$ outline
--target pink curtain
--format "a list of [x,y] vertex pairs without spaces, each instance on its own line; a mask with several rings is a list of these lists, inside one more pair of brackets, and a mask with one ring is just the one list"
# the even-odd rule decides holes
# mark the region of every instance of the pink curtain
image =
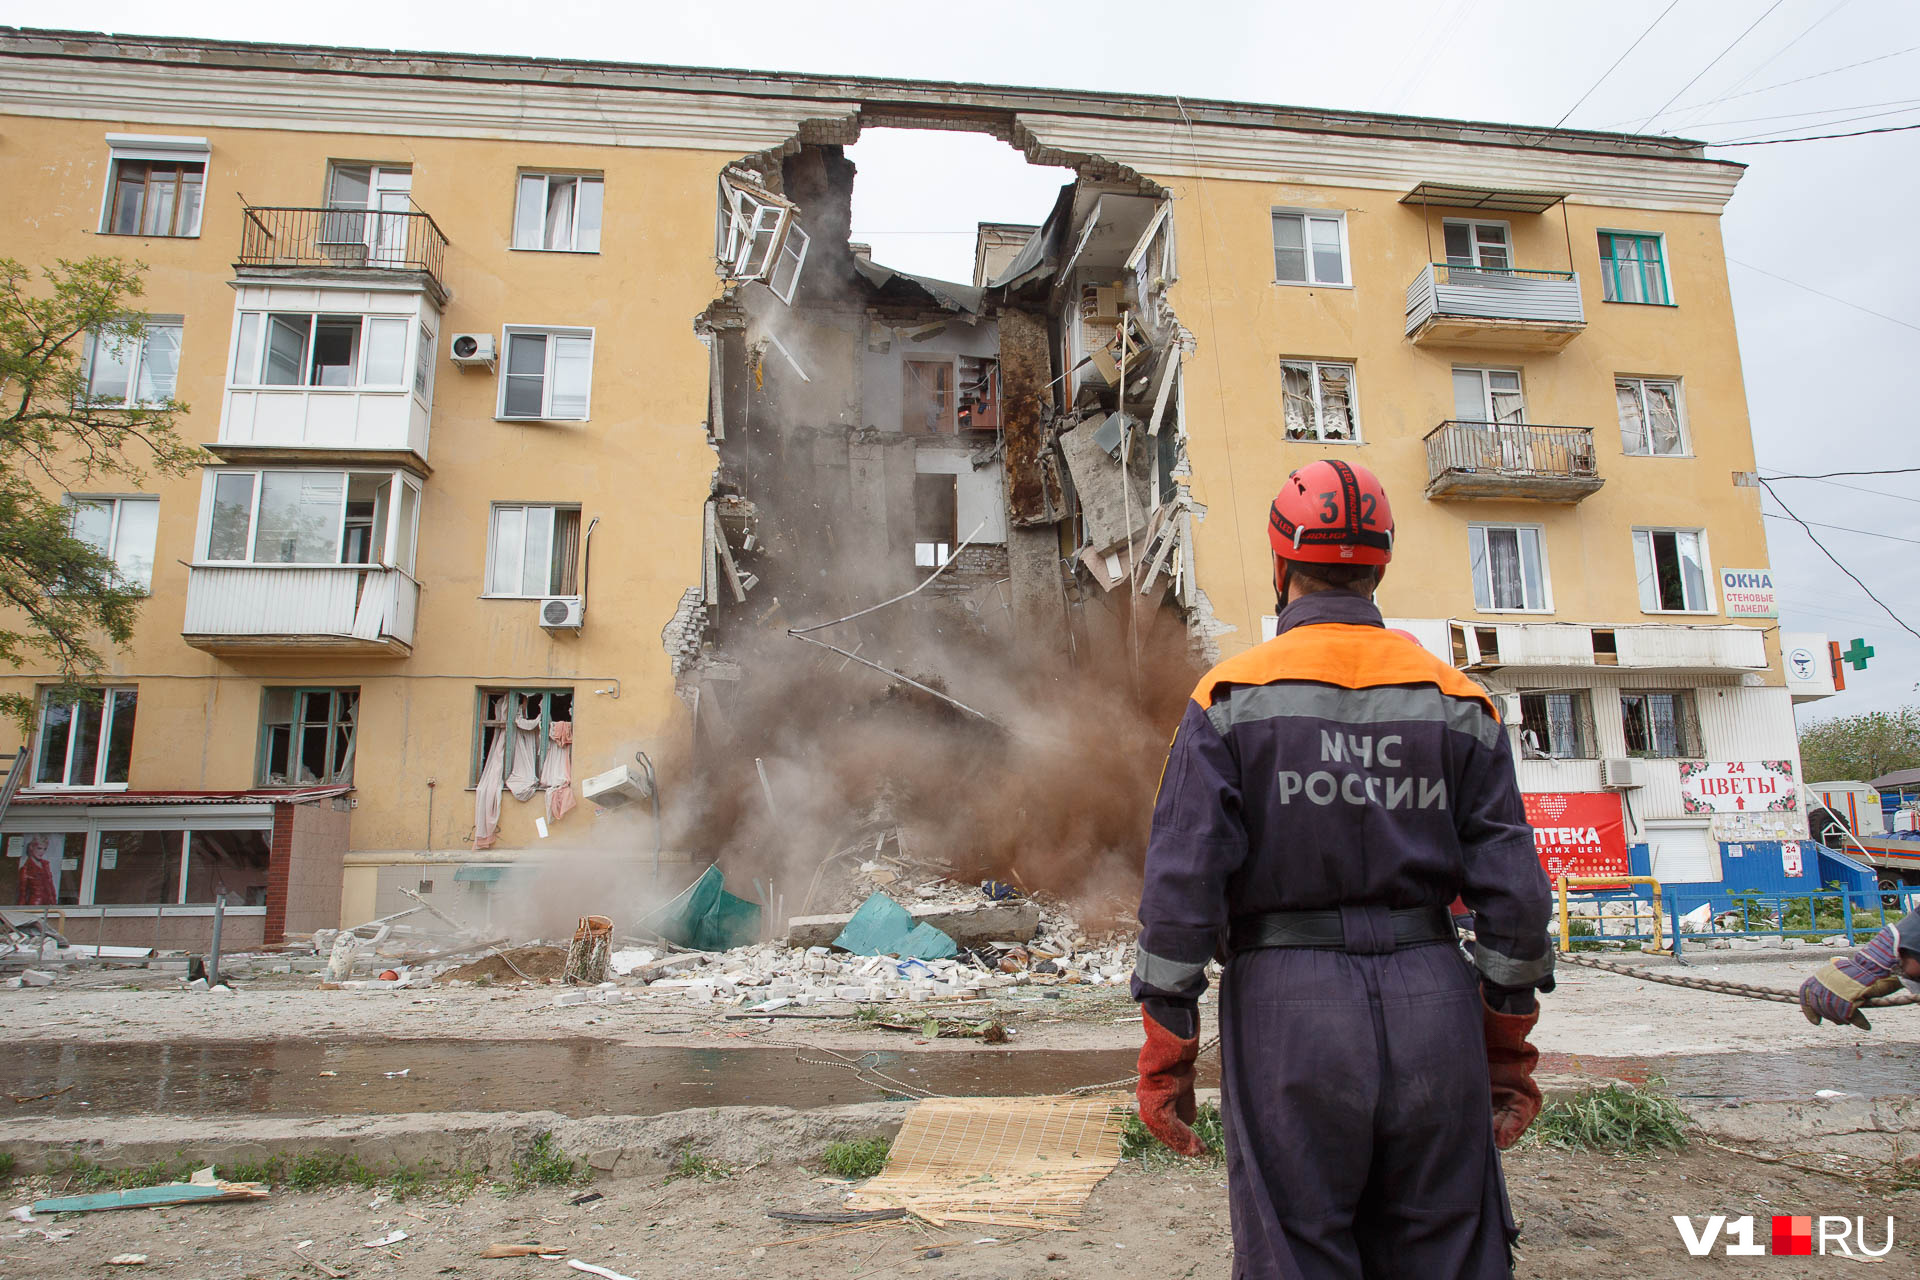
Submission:
[[505,784],[516,800],[524,803],[532,797],[539,783],[537,764],[538,754],[538,738],[541,722],[537,706],[532,717],[520,716],[512,720],[507,736],[511,737],[511,761],[505,777]]
[[570,758],[573,726],[571,722],[553,721],[549,729],[549,747],[541,769],[540,782],[546,789],[547,814],[549,823],[556,823],[574,807],[577,801],[572,785]]
[[[473,847],[477,850],[491,849],[497,840],[501,807],[501,796],[505,766],[505,751],[509,732],[503,731],[496,735],[480,772],[476,790]],[[505,717],[504,698],[489,708],[489,719],[496,714]]]

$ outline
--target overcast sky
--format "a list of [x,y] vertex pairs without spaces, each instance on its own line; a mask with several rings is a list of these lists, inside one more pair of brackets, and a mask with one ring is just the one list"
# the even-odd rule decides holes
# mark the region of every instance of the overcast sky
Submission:
[[[1231,5],[1113,0],[1098,6],[981,0],[955,6],[744,0],[718,5],[476,0],[331,0],[326,4],[0,0],[0,23],[132,33],[597,59],[1128,91],[1552,125],[1571,109],[1567,125],[1677,134],[1719,142],[1920,124],[1920,7],[1904,0],[1672,0],[1609,0],[1604,4],[1543,4],[1536,0],[1255,0]],[[1763,474],[1920,467],[1914,419],[1920,412],[1920,238],[1912,230],[1920,195],[1920,130],[1837,140],[1714,150],[1751,166],[1725,216],[1725,234],[1754,433]],[[855,229],[881,260],[914,271],[968,278],[975,221],[1038,221],[1062,179],[1058,171],[1024,170],[1008,147],[963,135],[919,134],[911,163],[896,139],[873,134],[859,146]],[[1878,653],[1842,696],[1805,709],[1802,718],[1920,701],[1920,641],[1905,633],[1786,520],[1771,519],[1768,532],[1786,628],[1865,638]],[[1920,473],[1778,482],[1779,497],[1811,523],[1821,540],[1910,625],[1920,625]],[[1602,82],[1602,74],[1659,18],[1658,23]]]

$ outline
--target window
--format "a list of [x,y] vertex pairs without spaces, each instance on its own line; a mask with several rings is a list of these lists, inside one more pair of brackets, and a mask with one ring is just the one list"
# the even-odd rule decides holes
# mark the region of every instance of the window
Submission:
[[1524,422],[1525,414],[1519,371],[1473,368],[1455,368],[1452,372],[1455,419],[1459,421],[1516,424]]
[[1447,263],[1451,267],[1506,271],[1512,267],[1508,224],[1502,222],[1476,222],[1460,220],[1445,220],[1443,233]]
[[1275,259],[1275,279],[1278,284],[1350,285],[1345,214],[1300,210],[1275,210],[1272,215]]
[[411,572],[418,503],[417,480],[394,472],[284,471],[223,470],[209,473],[205,500],[206,518],[203,558],[211,562],[323,565],[387,565]]
[[139,336],[132,337],[90,332],[85,341],[82,366],[86,403],[100,408],[133,408],[159,406],[171,400],[175,393],[183,326],[178,318],[146,321]]
[[1637,529],[1633,531],[1636,570],[1642,609],[1646,612],[1712,612],[1712,603],[1708,595],[1704,533],[1698,530]]
[[1665,305],[1671,302],[1663,254],[1663,237],[1656,235],[1600,232],[1599,243],[1604,300],[1612,302],[1656,304]]
[[418,327],[413,384],[414,394],[430,402],[435,349],[435,334],[423,324]]
[[171,904],[180,901],[183,836],[181,831],[115,830],[101,831],[93,880],[92,903],[108,905]]
[[585,329],[528,329],[509,326],[506,332],[506,362],[501,384],[498,416],[503,419],[559,421],[585,421],[589,416],[593,331]]
[[264,912],[271,861],[271,831],[265,828],[233,828],[216,819],[192,830],[108,829],[103,821],[88,824],[91,830],[10,832],[4,837],[6,856],[21,864],[12,876],[0,870],[0,901],[18,905],[209,906],[225,893],[228,907]]
[[205,139],[162,136],[109,135],[110,170],[100,229],[103,234],[181,237],[199,236],[209,147]]
[[1647,758],[1692,758],[1701,755],[1692,692],[1684,690],[1666,691],[1622,691],[1621,707],[1626,749],[1631,756]]
[[1551,612],[1547,575],[1540,529],[1534,526],[1476,525],[1469,525],[1470,557],[1476,607],[1480,611]]
[[1630,455],[1655,456],[1683,456],[1688,452],[1682,423],[1679,382],[1666,379],[1616,378],[1616,393],[1623,450]]
[[962,355],[957,358],[958,399],[957,406],[957,424],[960,431],[976,430],[991,431],[1000,428],[998,361],[994,358]]
[[936,569],[947,563],[958,541],[957,476],[950,474],[917,474],[914,479],[915,521],[915,564],[917,568]]
[[138,691],[132,688],[97,688],[93,689],[50,689],[44,694],[35,745],[34,786],[48,788],[83,788],[123,786],[127,783]]
[[333,163],[330,167],[326,203],[331,212],[322,219],[319,237],[320,247],[332,255],[347,261],[399,266],[408,262],[409,215],[412,211],[410,170],[399,166]]
[[550,744],[549,730],[554,722],[572,722],[572,689],[524,689],[482,688],[478,690],[474,770],[473,775],[476,785],[495,746],[511,729],[514,735],[509,744],[515,760],[503,760],[503,784],[514,778],[538,779]]
[[1590,698],[1586,690],[1521,692],[1521,741],[1524,754],[1530,758],[1578,759],[1595,758]]
[[950,360],[919,360],[907,359],[902,361],[903,397],[902,431],[909,435],[955,435],[957,423],[954,388],[955,366]]
[[89,497],[69,494],[66,499],[70,509],[72,535],[114,561],[119,582],[124,588],[143,592],[150,591],[157,532],[158,499],[142,497]]
[[358,689],[268,687],[263,692],[261,741],[258,774],[261,787],[351,783],[356,745]]
[[513,247],[517,249],[598,253],[600,246],[603,182],[598,176],[522,173],[518,177]]
[[797,223],[798,206],[760,186],[756,174],[731,166],[720,176],[717,208],[715,256],[720,275],[733,280],[763,280],[783,302],[791,302],[810,244],[810,236]]
[[275,387],[404,390],[408,385],[407,344],[415,323],[407,317],[247,311],[238,315],[230,384],[236,387]]
[[1358,441],[1359,435],[1354,389],[1354,370],[1351,364],[1282,359],[1284,436],[1289,440]]
[[6,857],[19,865],[0,871],[0,904],[22,906],[46,906],[77,905],[81,901],[82,867],[88,844],[87,831],[9,833],[5,838]]
[[495,504],[492,513],[485,595],[517,598],[578,595],[577,575],[580,535],[580,511],[577,507]]

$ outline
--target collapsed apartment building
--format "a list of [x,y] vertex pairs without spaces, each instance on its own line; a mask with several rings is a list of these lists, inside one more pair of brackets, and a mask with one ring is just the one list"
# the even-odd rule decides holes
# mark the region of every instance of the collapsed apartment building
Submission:
[[[1765,602],[1721,584],[1768,562],[1718,220],[1741,172],[1684,140],[1116,94],[7,30],[0,33],[0,151],[11,251],[31,263],[113,252],[149,262],[147,345],[88,353],[102,390],[137,404],[147,384],[192,405],[185,431],[210,449],[203,474],[123,494],[71,494],[92,536],[149,584],[139,631],[101,678],[106,713],[78,713],[43,670],[4,677],[43,700],[22,789],[0,820],[8,857],[57,859],[57,905],[85,941],[192,935],[225,891],[237,945],[387,915],[413,894],[486,921],[539,897],[559,916],[646,899],[717,857],[738,882],[800,875],[878,812],[930,834],[928,857],[1081,888],[1137,865],[1159,755],[1197,667],[1260,642],[1273,623],[1265,506],[1288,472],[1320,456],[1350,456],[1382,474],[1400,526],[1384,611],[1499,695],[1543,823],[1598,835],[1557,862],[1714,886],[1822,879],[1799,807],[1725,808],[1701,781],[1746,764],[1797,774],[1792,701],[1824,694],[1781,656],[1825,641],[1771,630]],[[853,146],[867,129],[972,130],[1072,175],[1049,212],[980,227],[971,282],[894,271],[852,241]]]

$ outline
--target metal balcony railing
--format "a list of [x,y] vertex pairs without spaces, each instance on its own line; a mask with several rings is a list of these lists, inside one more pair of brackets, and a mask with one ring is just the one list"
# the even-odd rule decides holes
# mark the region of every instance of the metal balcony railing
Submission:
[[1583,427],[1451,420],[1442,422],[1425,437],[1429,466],[1429,495],[1449,493],[1459,496],[1581,496],[1600,487],[1591,429]]
[[302,207],[273,207],[244,205],[242,242],[237,266],[259,268],[306,268],[421,272],[444,293],[443,264],[448,240],[431,217],[416,206],[404,211]]

